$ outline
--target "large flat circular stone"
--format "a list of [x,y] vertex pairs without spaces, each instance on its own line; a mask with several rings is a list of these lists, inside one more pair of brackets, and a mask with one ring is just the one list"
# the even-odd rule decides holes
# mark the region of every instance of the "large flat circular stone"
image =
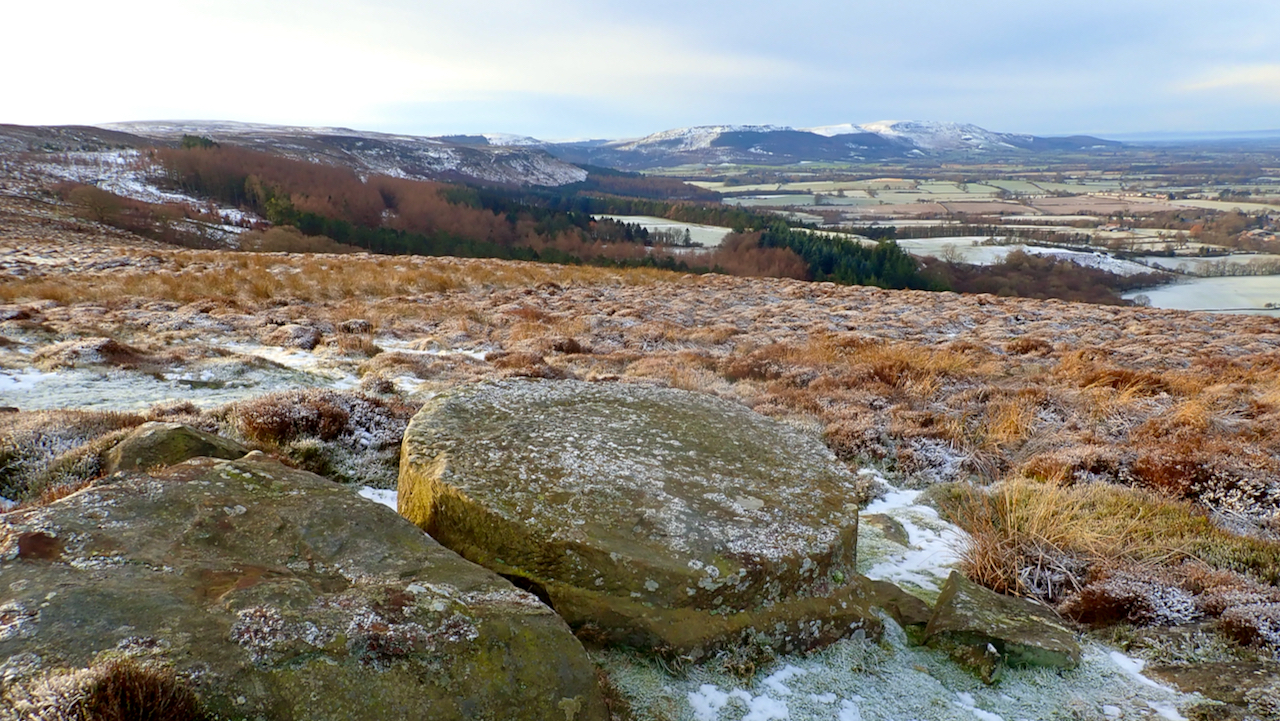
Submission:
[[858,498],[855,477],[815,438],[728,401],[697,393],[635,385],[555,381],[515,380],[462,387],[434,399],[413,419],[405,435],[399,484],[399,511],[459,554],[542,592],[573,627],[591,624],[611,638],[629,643],[705,649],[716,644],[715,636],[752,629],[772,635],[785,647],[811,647],[818,637],[840,637],[859,621],[848,616],[863,590],[854,568]]

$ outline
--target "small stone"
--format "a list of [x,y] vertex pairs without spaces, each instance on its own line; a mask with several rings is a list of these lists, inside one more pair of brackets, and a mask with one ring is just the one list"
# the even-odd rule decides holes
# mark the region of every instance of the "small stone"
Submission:
[[109,475],[120,471],[145,470],[174,465],[200,456],[231,460],[239,459],[249,453],[249,449],[239,443],[183,424],[162,422],[148,422],[137,427],[133,432],[107,451],[104,458],[104,472]]
[[988,663],[988,647],[996,650],[1001,663],[1013,666],[1039,666],[1070,669],[1080,664],[1081,651],[1074,634],[1051,609],[1024,599],[1002,595],[971,582],[957,571],[953,571],[944,585],[924,634],[927,644],[947,650],[990,683],[998,676],[998,668]]

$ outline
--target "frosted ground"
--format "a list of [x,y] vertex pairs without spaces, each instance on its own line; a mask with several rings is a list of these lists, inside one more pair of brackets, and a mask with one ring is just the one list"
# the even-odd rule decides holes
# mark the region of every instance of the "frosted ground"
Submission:
[[[814,655],[785,657],[759,672],[750,684],[708,668],[693,669],[686,675],[673,675],[655,664],[617,652],[602,653],[597,660],[610,670],[616,684],[636,699],[640,718],[667,718],[685,721],[950,720],[1056,719],[1067,709],[1078,718],[1117,719],[1182,719],[1176,709],[1194,700],[1140,676],[1141,662],[1088,642],[1082,666],[1074,671],[1014,670],[996,687],[986,687],[939,652],[909,645],[901,629],[886,620],[887,632],[880,644],[855,637]],[[77,407],[100,410],[135,410],[168,400],[187,400],[206,407],[292,387],[354,387],[356,360],[337,355],[230,341],[223,343],[243,369],[233,381],[217,378],[158,378],[135,372],[76,369],[49,374],[31,368],[0,372],[0,399],[27,408]],[[888,515],[907,532],[908,547],[893,542],[872,523],[862,523],[859,536],[859,570],[874,578],[888,579],[931,601],[935,599],[967,538],[963,531],[941,520],[933,509],[919,503],[919,491],[893,488],[875,469],[862,470],[886,490],[864,513]],[[390,338],[378,338],[377,343],[389,351],[441,355],[455,353],[482,358],[483,350],[415,351]],[[361,496],[395,508],[395,491],[364,487]]]
[[[903,630],[886,617],[884,638],[877,644],[856,636],[812,655],[783,657],[763,669],[749,683],[705,665],[674,675],[657,663],[612,650],[595,655],[616,686],[632,699],[637,718],[694,721],[1024,721],[1059,719],[1185,719],[1178,709],[1198,700],[1142,676],[1143,663],[1096,643],[1086,642],[1081,667],[1067,672],[1044,669],[1012,669],[997,686],[988,687],[956,666],[944,653],[910,645]],[[962,530],[941,520],[932,508],[919,504],[919,491],[895,489],[874,469],[863,469],[860,474],[873,476],[887,491],[863,513],[887,515],[908,532],[909,548],[891,542],[871,523],[861,523],[859,535],[859,570],[873,578],[893,581],[933,601],[957,559],[966,537]],[[365,487],[360,495],[395,509],[395,492]]]
[[[197,368],[177,367],[170,372],[148,373],[102,367],[60,369],[50,373],[31,366],[0,367],[0,404],[30,410],[69,408],[104,411],[142,411],[161,403],[188,402],[205,409],[280,391],[302,388],[355,389],[359,384],[356,368],[363,359],[320,350],[312,351],[229,341],[219,345],[233,354]],[[457,354],[483,359],[484,351],[413,350],[403,343],[387,339],[379,344],[384,350],[407,354],[446,356]],[[407,376],[393,379],[399,391],[412,395],[422,381]]]
[[1257,254],[1235,254],[1217,257],[1184,257],[1146,256],[1136,259],[1144,264],[1178,272],[1195,275],[1201,273],[1206,267],[1227,263],[1238,265],[1247,265],[1255,263],[1275,263],[1280,262],[1280,255],[1261,253]]

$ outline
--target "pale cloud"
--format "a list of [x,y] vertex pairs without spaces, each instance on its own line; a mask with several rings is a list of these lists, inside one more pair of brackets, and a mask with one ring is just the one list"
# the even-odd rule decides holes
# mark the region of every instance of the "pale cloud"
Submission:
[[1276,63],[1223,68],[1184,83],[1179,87],[1185,91],[1195,92],[1229,90],[1241,90],[1259,92],[1267,94],[1280,101],[1280,63]]
[[[293,124],[339,125],[422,133],[504,131],[556,136],[615,137],[701,123],[770,123],[803,126],[900,118],[974,122],[994,129],[1042,133],[1273,127],[1280,111],[1280,45],[1274,42],[1280,7],[1275,0],[1235,0],[1229,13],[1214,4],[1188,5],[1172,13],[1166,0],[1069,0],[1040,4],[1020,0],[918,0],[909,4],[870,0],[558,0],[182,0],[49,0],[8,4],[0,60],[6,76],[0,98],[0,122],[33,124],[88,123],[140,119],[218,118]],[[1192,94],[1216,92],[1214,103],[1191,102]]]

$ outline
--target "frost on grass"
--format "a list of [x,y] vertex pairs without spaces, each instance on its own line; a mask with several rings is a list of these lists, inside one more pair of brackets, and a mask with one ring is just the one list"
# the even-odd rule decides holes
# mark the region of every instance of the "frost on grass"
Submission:
[[1260,645],[1280,658],[1280,603],[1255,603],[1229,608],[1220,617],[1220,628],[1230,637],[1243,645]]
[[385,488],[394,486],[398,465],[399,446],[413,408],[400,403],[358,393],[317,389],[280,392],[233,404],[213,412],[229,431],[251,442],[278,449],[306,469],[339,481],[354,482]]
[[180,678],[169,668],[154,664],[142,664],[130,659],[108,659],[88,668],[52,671],[15,683],[8,683],[0,703],[0,718],[4,721],[107,721],[137,718],[144,712],[146,718],[203,721],[209,717],[203,709],[199,697],[187,686],[187,679]]
[[146,420],[134,414],[86,411],[41,411],[32,413],[16,413],[0,414],[0,496],[12,500],[28,500],[48,488],[80,482],[94,477],[101,472],[100,450],[115,438]]
[[[1093,625],[1130,624],[1137,626],[1184,626],[1208,619],[1225,636],[1241,646],[1261,648],[1265,653],[1280,654],[1280,590],[1239,573],[1211,568],[1196,562],[1189,561],[1173,566],[1155,567],[1133,564],[1116,569],[1093,580],[1079,592],[1070,596],[1059,605],[1060,612],[1076,620]],[[1182,640],[1184,650],[1194,654],[1198,645],[1207,645],[1193,637]]]
[[1176,626],[1198,621],[1204,615],[1193,594],[1160,578],[1160,574],[1148,569],[1131,567],[1111,573],[1101,580],[1093,582],[1061,604],[1060,612],[1079,621],[1092,624],[1126,622],[1139,625]]

